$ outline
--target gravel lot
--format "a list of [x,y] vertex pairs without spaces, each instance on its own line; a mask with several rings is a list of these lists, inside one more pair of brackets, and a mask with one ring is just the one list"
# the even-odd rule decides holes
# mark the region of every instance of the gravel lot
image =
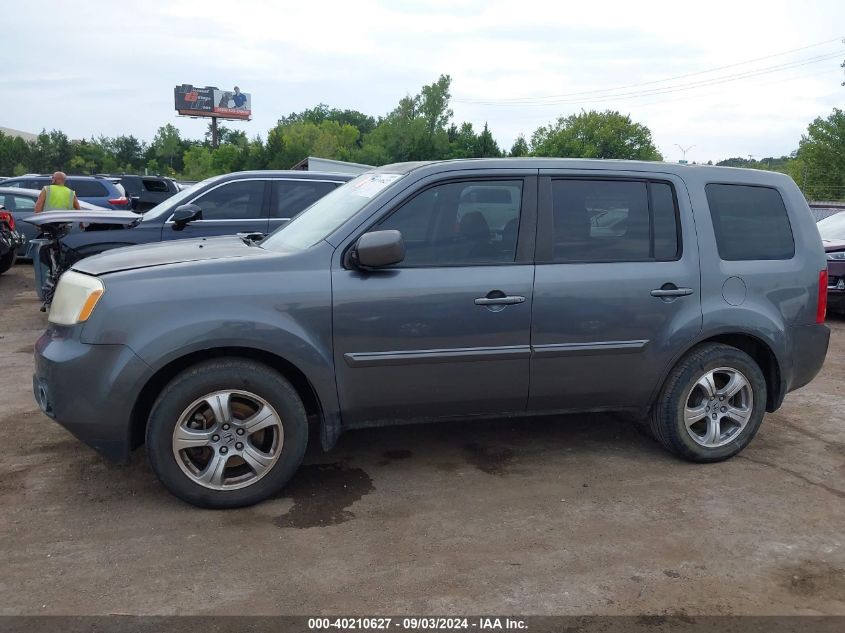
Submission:
[[20,265],[0,277],[0,426],[4,447],[0,454],[0,614],[312,614],[321,613],[724,614],[845,614],[845,318],[831,317],[832,341],[824,371],[811,385],[789,395],[781,411],[767,416],[757,438],[741,456],[720,465],[692,465],[673,458],[625,419],[602,415],[366,430],[344,435],[336,449],[326,455],[313,445],[300,472],[282,496],[252,508],[227,512],[198,510],[171,497],[155,479],[141,450],[128,467],[112,466],[38,411],[31,394],[32,347],[46,320],[38,310],[30,266]]

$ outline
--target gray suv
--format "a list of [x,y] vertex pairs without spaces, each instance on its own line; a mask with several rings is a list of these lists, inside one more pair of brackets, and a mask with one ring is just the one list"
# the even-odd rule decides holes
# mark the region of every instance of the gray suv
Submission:
[[50,326],[37,342],[34,392],[41,409],[110,459],[122,461],[144,441],[153,469],[170,492],[200,507],[234,507],[255,503],[277,492],[295,472],[307,447],[309,422],[318,425],[323,448],[330,450],[343,430],[398,422],[611,410],[647,417],[656,440],[680,457],[697,462],[721,461],[740,452],[757,432],[765,412],[778,410],[786,393],[807,384],[823,365],[830,333],[824,323],[826,259],[819,235],[803,196],[790,178],[772,172],[656,163],[551,159],[493,159],[387,165],[337,188],[259,244],[236,236],[197,239],[120,249],[80,261],[60,280],[49,316]]

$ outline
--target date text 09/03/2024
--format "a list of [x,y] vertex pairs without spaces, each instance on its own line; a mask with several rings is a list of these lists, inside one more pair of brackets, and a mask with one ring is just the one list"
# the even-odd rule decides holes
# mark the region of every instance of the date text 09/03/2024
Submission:
[[401,618],[381,617],[356,617],[352,618],[308,618],[308,630],[327,630],[331,629],[346,630],[385,630],[395,628],[406,630],[440,630],[444,629],[467,630],[523,630],[527,628],[526,621],[517,618],[485,617],[470,618],[462,617],[405,617]]

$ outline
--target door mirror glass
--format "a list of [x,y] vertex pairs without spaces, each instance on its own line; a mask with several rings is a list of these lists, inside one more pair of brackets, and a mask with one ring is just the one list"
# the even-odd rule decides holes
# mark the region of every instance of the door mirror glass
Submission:
[[174,211],[172,219],[173,225],[173,230],[182,230],[185,226],[188,223],[195,220],[202,219],[202,209],[198,206],[194,204],[186,204],[177,207]]
[[405,244],[401,232],[397,230],[383,230],[366,233],[359,238],[353,253],[353,263],[362,268],[378,268],[392,265],[402,262],[405,256]]

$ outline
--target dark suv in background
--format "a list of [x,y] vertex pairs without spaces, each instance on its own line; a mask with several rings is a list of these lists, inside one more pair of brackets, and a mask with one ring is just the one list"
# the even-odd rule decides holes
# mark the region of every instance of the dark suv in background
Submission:
[[142,214],[177,193],[179,189],[172,179],[162,176],[124,175],[102,175],[105,177],[122,186],[133,210]]
[[[98,176],[68,176],[66,185],[75,192],[79,201],[88,203],[95,206],[108,209],[127,210],[131,209],[131,202],[127,197],[124,190],[109,179]],[[2,181],[2,186],[7,187],[40,190],[45,186],[51,183],[51,175],[27,175],[8,179]]]

